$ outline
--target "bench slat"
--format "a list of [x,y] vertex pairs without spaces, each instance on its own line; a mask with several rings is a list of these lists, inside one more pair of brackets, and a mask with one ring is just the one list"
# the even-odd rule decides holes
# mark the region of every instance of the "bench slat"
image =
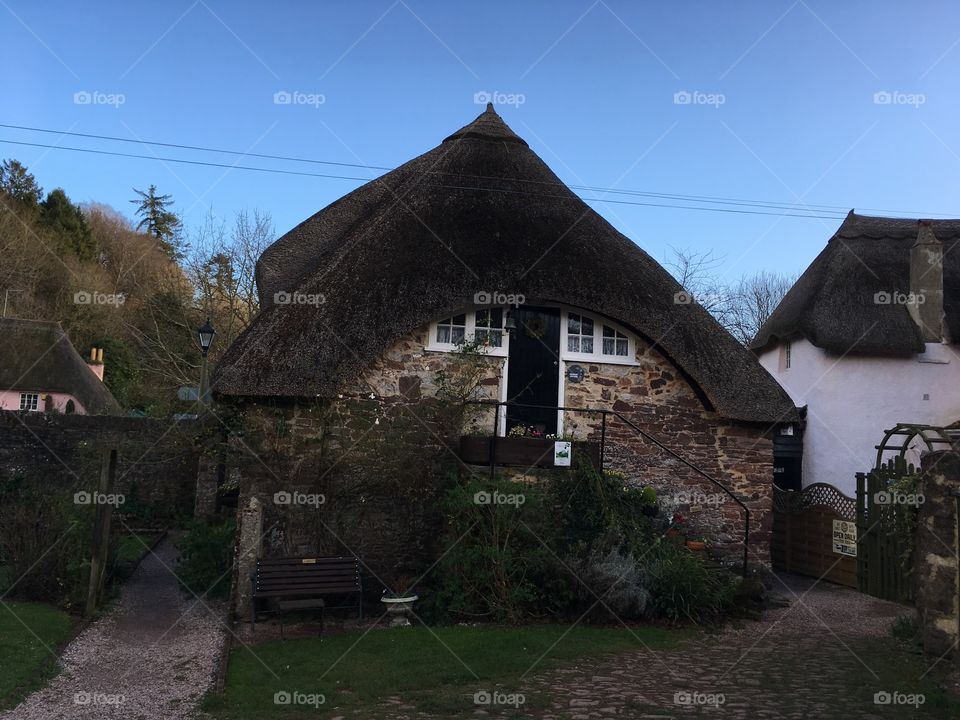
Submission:
[[[286,589],[271,590],[267,592],[255,592],[254,597],[258,599],[277,597],[305,595],[311,595],[315,590],[302,588],[298,589],[294,588]],[[340,588],[325,588],[322,593],[329,594],[353,594],[357,592],[357,588],[353,587],[344,587]]]

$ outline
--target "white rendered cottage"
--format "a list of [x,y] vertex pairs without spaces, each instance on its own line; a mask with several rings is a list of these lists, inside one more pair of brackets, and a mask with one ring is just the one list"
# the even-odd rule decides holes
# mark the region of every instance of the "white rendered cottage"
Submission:
[[[884,431],[900,423],[949,426],[960,420],[960,247],[960,220],[914,220],[861,216],[852,212],[776,309],[751,344],[761,362],[788,393],[797,406],[807,410],[802,435],[802,487],[817,483],[828,483],[853,496],[856,490],[855,474],[873,468]],[[801,487],[800,465],[792,466],[789,438],[781,438],[780,485],[791,490]]]

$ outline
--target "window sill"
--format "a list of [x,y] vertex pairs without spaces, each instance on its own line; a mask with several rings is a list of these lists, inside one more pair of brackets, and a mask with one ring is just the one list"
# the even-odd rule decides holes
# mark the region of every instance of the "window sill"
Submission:
[[638,366],[641,364],[635,360],[625,356],[590,355],[579,353],[561,353],[561,360],[567,362],[634,366]]
[[[453,345],[439,345],[434,344],[423,347],[425,352],[442,353],[451,353],[456,352],[457,347]],[[502,357],[506,358],[509,355],[507,349],[502,347],[495,347],[489,349],[484,352],[484,355],[492,357]]]

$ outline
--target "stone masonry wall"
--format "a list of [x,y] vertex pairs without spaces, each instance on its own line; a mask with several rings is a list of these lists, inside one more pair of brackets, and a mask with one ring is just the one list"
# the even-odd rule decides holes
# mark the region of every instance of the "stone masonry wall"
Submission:
[[960,569],[958,562],[957,498],[952,494],[960,491],[960,448],[955,446],[954,450],[937,452],[925,455],[922,465],[924,503],[920,506],[915,550],[916,566],[917,606],[921,624],[921,635],[925,651],[936,657],[953,654],[955,660],[960,660],[960,652],[955,652],[960,639]]
[[[437,478],[450,483],[463,468],[455,454],[462,427],[488,432],[493,420],[492,410],[468,413],[468,417],[444,417],[434,399],[449,383],[450,355],[425,351],[426,327],[399,340],[337,398],[290,404],[254,403],[242,407],[244,435],[235,441],[241,514],[254,497],[262,509],[261,553],[267,556],[347,553],[361,556],[372,572],[386,580],[411,573],[430,562],[440,525]],[[635,365],[586,364],[583,383],[566,383],[565,403],[572,407],[614,409],[721,482],[746,502],[751,511],[750,564],[768,567],[772,500],[772,442],[765,427],[729,421],[708,410],[681,373],[657,351],[640,344]],[[617,420],[609,420],[606,439],[607,468],[623,471],[628,482],[656,487],[665,515],[678,510],[689,516],[689,526],[707,536],[713,554],[732,563],[742,559],[743,513],[722,491]],[[600,415],[569,412],[563,433],[585,440],[599,440]],[[504,359],[487,358],[477,372],[481,398],[498,398]],[[236,571],[239,578],[249,578],[250,562]],[[240,615],[247,611],[242,601],[234,608]]]
[[[649,345],[638,343],[635,366],[579,363],[586,373],[582,382],[565,385],[565,405],[569,407],[612,409],[728,488],[750,508],[750,549],[748,561],[752,566],[770,566],[769,544],[772,526],[772,480],[773,446],[769,426],[731,421],[706,409],[690,384],[669,360]],[[607,468],[623,471],[630,483],[655,487],[664,514],[679,512],[686,517],[688,528],[707,537],[711,553],[730,562],[742,562],[744,519],[743,509],[719,488],[646,439],[619,419],[608,415],[605,456]],[[600,414],[569,412],[563,430],[577,439],[600,440]]]
[[7,479],[17,475],[33,477],[53,489],[59,486],[71,487],[78,477],[82,486],[94,491],[99,477],[99,450],[104,447],[116,447],[118,451],[117,480],[114,492],[125,495],[126,503],[118,512],[136,512],[139,519],[155,517],[159,521],[178,516],[188,516],[192,513],[198,454],[193,444],[197,431],[196,422],[176,423],[145,418],[82,415],[32,412],[28,413],[2,411],[0,415],[0,475]]

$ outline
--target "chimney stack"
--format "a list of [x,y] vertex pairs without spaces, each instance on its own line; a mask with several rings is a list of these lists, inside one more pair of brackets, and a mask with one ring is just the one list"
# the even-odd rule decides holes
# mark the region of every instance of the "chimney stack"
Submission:
[[104,367],[104,356],[102,348],[91,348],[90,357],[87,361],[88,366],[101,382],[103,381]]
[[910,262],[910,295],[908,299],[907,308],[911,316],[920,329],[924,342],[942,342],[944,321],[943,312],[943,245],[934,234],[929,220],[920,220],[917,239],[911,249]]

